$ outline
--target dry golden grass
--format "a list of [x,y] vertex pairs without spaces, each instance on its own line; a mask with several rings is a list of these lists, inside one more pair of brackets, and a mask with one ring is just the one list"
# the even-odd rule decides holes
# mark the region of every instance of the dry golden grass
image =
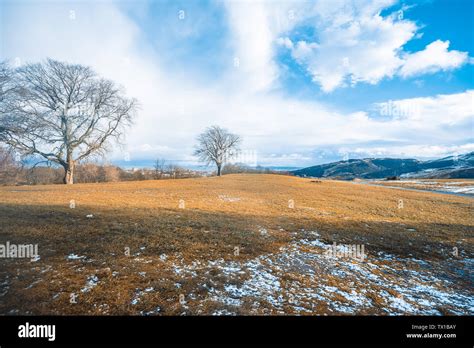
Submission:
[[[194,298],[186,296],[186,314],[210,314],[224,305],[211,301],[201,302],[207,292],[206,284],[211,279],[215,287],[223,287],[227,280],[218,269],[211,271],[204,279],[202,274],[183,277],[173,271],[173,265],[207,262],[218,259],[244,261],[269,253],[274,253],[293,241],[307,236],[306,231],[318,231],[322,241],[329,243],[365,244],[369,253],[385,252],[405,257],[414,257],[430,260],[445,259],[448,252],[456,245],[470,258],[474,253],[472,199],[426,192],[415,192],[326,180],[318,182],[308,179],[276,175],[255,175],[247,174],[207,178],[98,184],[56,185],[0,188],[0,243],[38,244],[41,258],[38,262],[22,259],[0,259],[0,279],[4,279],[4,294],[0,298],[0,314],[144,314],[160,306],[160,314],[181,314],[184,308],[179,302],[179,295],[192,293]],[[97,275],[98,285],[82,292],[90,275]],[[249,300],[234,312],[248,314],[252,304]],[[80,260],[67,260],[71,253],[87,257]],[[327,313],[325,305],[320,303],[314,313]],[[70,303],[71,293],[78,294],[77,303]],[[134,305],[130,304],[141,290],[141,299]],[[237,286],[247,278],[244,273],[237,281]],[[151,287],[156,291],[144,294],[142,290]],[[185,208],[179,209],[179,200],[184,200]],[[75,209],[70,208],[70,200],[75,200]],[[131,256],[125,255],[125,248],[130,248]],[[289,208],[289,200],[293,200],[294,208]],[[399,201],[403,199],[403,208],[399,208]],[[234,255],[237,246],[240,255]]]
[[[474,179],[408,179],[402,180],[378,181],[373,181],[378,185],[391,186],[398,187],[415,189],[433,191],[453,192],[453,190],[463,193],[463,189],[471,189],[474,185]],[[471,197],[474,196],[471,192]],[[468,191],[472,192],[472,190]]]

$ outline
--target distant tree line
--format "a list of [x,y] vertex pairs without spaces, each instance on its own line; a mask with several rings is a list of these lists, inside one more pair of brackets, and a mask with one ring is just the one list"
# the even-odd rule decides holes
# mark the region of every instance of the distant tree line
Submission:
[[[163,159],[157,159],[154,164],[153,168],[144,169],[140,168],[130,169],[124,169],[114,165],[93,163],[89,162],[77,164],[75,175],[75,183],[93,183],[148,180],[161,180],[200,177],[208,175],[216,175],[216,173],[206,173],[188,169],[181,167]],[[0,185],[29,185],[52,184],[59,184],[63,183],[64,170],[61,167],[53,165],[48,166],[43,164],[36,166],[29,165],[18,157],[12,149],[0,146]],[[235,174],[239,173],[258,174],[276,174],[289,175],[288,172],[280,171],[276,171],[259,166],[255,167],[250,167],[243,164],[225,164],[220,174]]]
[[[75,183],[94,183],[128,181],[156,180],[188,178],[195,177],[201,177],[203,173],[183,168],[172,163],[168,163],[164,160],[160,160],[163,166],[146,169],[137,168],[133,169],[124,169],[114,165],[93,163],[88,162],[77,164],[75,170]],[[60,166],[50,165],[51,166],[44,165],[32,166],[19,159],[12,150],[0,146],[0,185],[27,185],[50,184],[59,184],[63,183],[64,175],[64,170]]]
[[236,174],[240,173],[259,174],[270,174],[289,175],[293,175],[289,172],[287,171],[278,171],[263,167],[263,166],[250,167],[243,164],[226,164],[222,170],[222,174]]

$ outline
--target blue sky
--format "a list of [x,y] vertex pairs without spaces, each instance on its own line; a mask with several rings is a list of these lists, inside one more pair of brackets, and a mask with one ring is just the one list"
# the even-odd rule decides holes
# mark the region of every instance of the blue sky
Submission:
[[92,66],[98,73],[123,85],[129,95],[140,100],[141,108],[134,126],[127,135],[125,145],[112,151],[110,158],[121,163],[152,160],[159,157],[190,164],[197,162],[192,156],[194,139],[207,126],[218,124],[239,134],[244,138],[242,160],[252,164],[283,166],[305,166],[347,158],[376,157],[414,157],[423,159],[474,151],[473,126],[474,64],[474,2],[467,0],[398,1],[394,0],[236,1],[10,1],[0,0],[0,57],[18,65],[49,57]]

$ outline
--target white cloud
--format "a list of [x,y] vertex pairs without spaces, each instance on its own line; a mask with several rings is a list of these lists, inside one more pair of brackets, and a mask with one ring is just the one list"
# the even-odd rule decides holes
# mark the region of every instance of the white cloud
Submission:
[[231,34],[229,48],[234,52],[233,63],[235,68],[232,72],[231,77],[232,84],[247,91],[258,92],[271,90],[278,86],[278,80],[280,73],[278,65],[275,61],[276,45],[292,45],[289,39],[280,38],[281,34],[289,31],[296,25],[307,18],[311,7],[310,3],[285,1],[279,2],[260,0],[253,1],[231,1],[225,2],[228,23]]
[[235,71],[234,77],[239,85],[244,84],[246,87],[256,91],[261,90],[265,90],[271,87],[278,77],[278,70],[273,58],[273,34],[270,27],[268,12],[264,2],[227,2],[226,6],[232,33],[233,48],[235,52],[235,56],[233,60]]
[[277,43],[282,46],[287,48],[288,49],[293,49],[294,46],[292,42],[289,38],[285,37],[286,38],[279,38],[277,39]]
[[394,147],[368,147],[346,148],[344,149],[350,152],[352,156],[356,155],[358,157],[391,157],[414,158],[422,158],[426,159],[431,158],[440,158],[449,156],[455,154],[463,154],[474,151],[474,142],[461,145],[417,145],[410,145]]
[[432,73],[442,70],[444,71],[457,68],[466,63],[469,59],[467,52],[462,52],[455,50],[448,51],[450,43],[449,41],[436,40],[428,45],[424,50],[416,52],[412,54],[407,54],[404,58],[404,63],[400,71],[400,75],[403,77],[408,77],[421,74]]
[[[231,61],[227,73],[208,84],[201,83],[190,73],[177,74],[160,60],[160,52],[155,51],[153,46],[144,44],[144,36],[139,27],[113,3],[75,3],[76,20],[69,19],[70,4],[29,2],[22,6],[10,6],[2,24],[3,47],[10,58],[19,57],[24,61],[36,61],[49,57],[90,65],[102,75],[121,83],[130,95],[139,99],[141,106],[138,118],[126,138],[131,159],[166,157],[170,159],[193,160],[191,155],[196,135],[209,125],[219,124],[243,136],[245,149],[258,151],[258,158],[267,164],[282,165],[289,163],[311,165],[314,150],[345,145],[351,148],[364,148],[363,144],[375,144],[367,148],[376,148],[379,142],[391,142],[397,144],[386,149],[395,155],[403,145],[418,148],[440,146],[450,146],[472,138],[472,128],[466,127],[473,115],[472,107],[473,91],[449,95],[407,99],[393,102],[402,105],[417,105],[419,114],[387,118],[370,117],[365,110],[347,114],[336,111],[322,103],[283,96],[272,88],[278,75],[277,67],[274,62],[273,43],[292,47],[289,39],[275,40],[291,28],[303,17],[313,13],[303,11],[298,7],[270,7],[273,15],[268,14],[269,3],[252,5],[245,2],[235,2],[236,8],[229,9],[232,32],[230,40],[236,56],[240,56],[240,67],[235,69]],[[360,23],[353,26],[348,36],[339,29],[350,19],[336,7],[328,7],[334,18],[324,40],[319,43],[304,42],[294,45],[295,53],[308,58],[308,63],[316,58],[337,61],[334,77],[328,65],[315,66],[327,89],[339,87],[341,73],[343,78],[349,73],[356,80],[376,81],[392,72],[400,63],[394,53],[395,47],[412,34],[412,24],[384,20],[374,14],[380,6],[367,5],[359,10]],[[358,50],[355,43],[360,41],[377,59],[364,62],[364,52]],[[329,41],[331,31],[347,45],[345,51]],[[386,53],[380,52],[371,45],[385,40]],[[349,68],[337,59],[349,56]],[[114,155],[116,159],[123,159],[123,152],[117,149]],[[378,60],[390,62],[389,68],[379,64]],[[322,46],[328,49],[328,53],[320,52]],[[255,34],[244,26],[258,30]],[[342,64],[341,72],[336,69]]]
[[445,95],[439,95],[432,97],[411,98],[381,103],[375,105],[381,116],[389,116],[394,121],[402,120],[412,127],[422,127],[427,130],[433,127],[440,127],[450,125],[462,124],[466,122],[473,121],[474,113],[473,107],[474,95],[474,90],[465,91],[467,92]]
[[353,85],[360,82],[375,84],[384,78],[393,76],[404,62],[399,55],[401,47],[415,35],[417,27],[413,22],[402,20],[396,20],[393,16],[381,17],[380,11],[394,2],[392,1],[379,2],[365,1],[354,3],[350,1],[335,2],[331,7],[323,1],[317,3],[317,14],[313,21],[314,28],[317,32],[318,42],[298,41],[292,51],[293,57],[299,62],[307,67],[315,82],[321,85],[323,91],[330,92],[349,83]]
[[317,34],[317,41],[311,42],[304,39],[293,43],[287,38],[280,38],[279,43],[290,49],[294,59],[306,68],[316,83],[320,85],[323,92],[331,92],[338,88],[363,82],[375,85],[385,78],[391,78],[397,75],[405,77],[420,74],[453,69],[457,68],[469,61],[468,53],[453,50],[448,51],[449,41],[436,41],[427,46],[424,50],[410,54],[403,51],[403,46],[412,39],[420,37],[419,29],[415,22],[398,17],[398,11],[389,16],[381,17],[381,11],[393,5],[396,1],[358,1],[345,0],[336,2],[318,1],[309,21]]

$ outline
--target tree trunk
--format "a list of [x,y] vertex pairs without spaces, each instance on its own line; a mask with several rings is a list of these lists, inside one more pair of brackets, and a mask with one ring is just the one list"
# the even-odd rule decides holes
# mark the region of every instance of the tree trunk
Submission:
[[221,176],[221,164],[217,164],[217,176]]
[[72,161],[71,161],[67,163],[68,164],[64,167],[65,171],[65,175],[63,180],[64,184],[73,184],[74,182],[74,175],[75,163]]

